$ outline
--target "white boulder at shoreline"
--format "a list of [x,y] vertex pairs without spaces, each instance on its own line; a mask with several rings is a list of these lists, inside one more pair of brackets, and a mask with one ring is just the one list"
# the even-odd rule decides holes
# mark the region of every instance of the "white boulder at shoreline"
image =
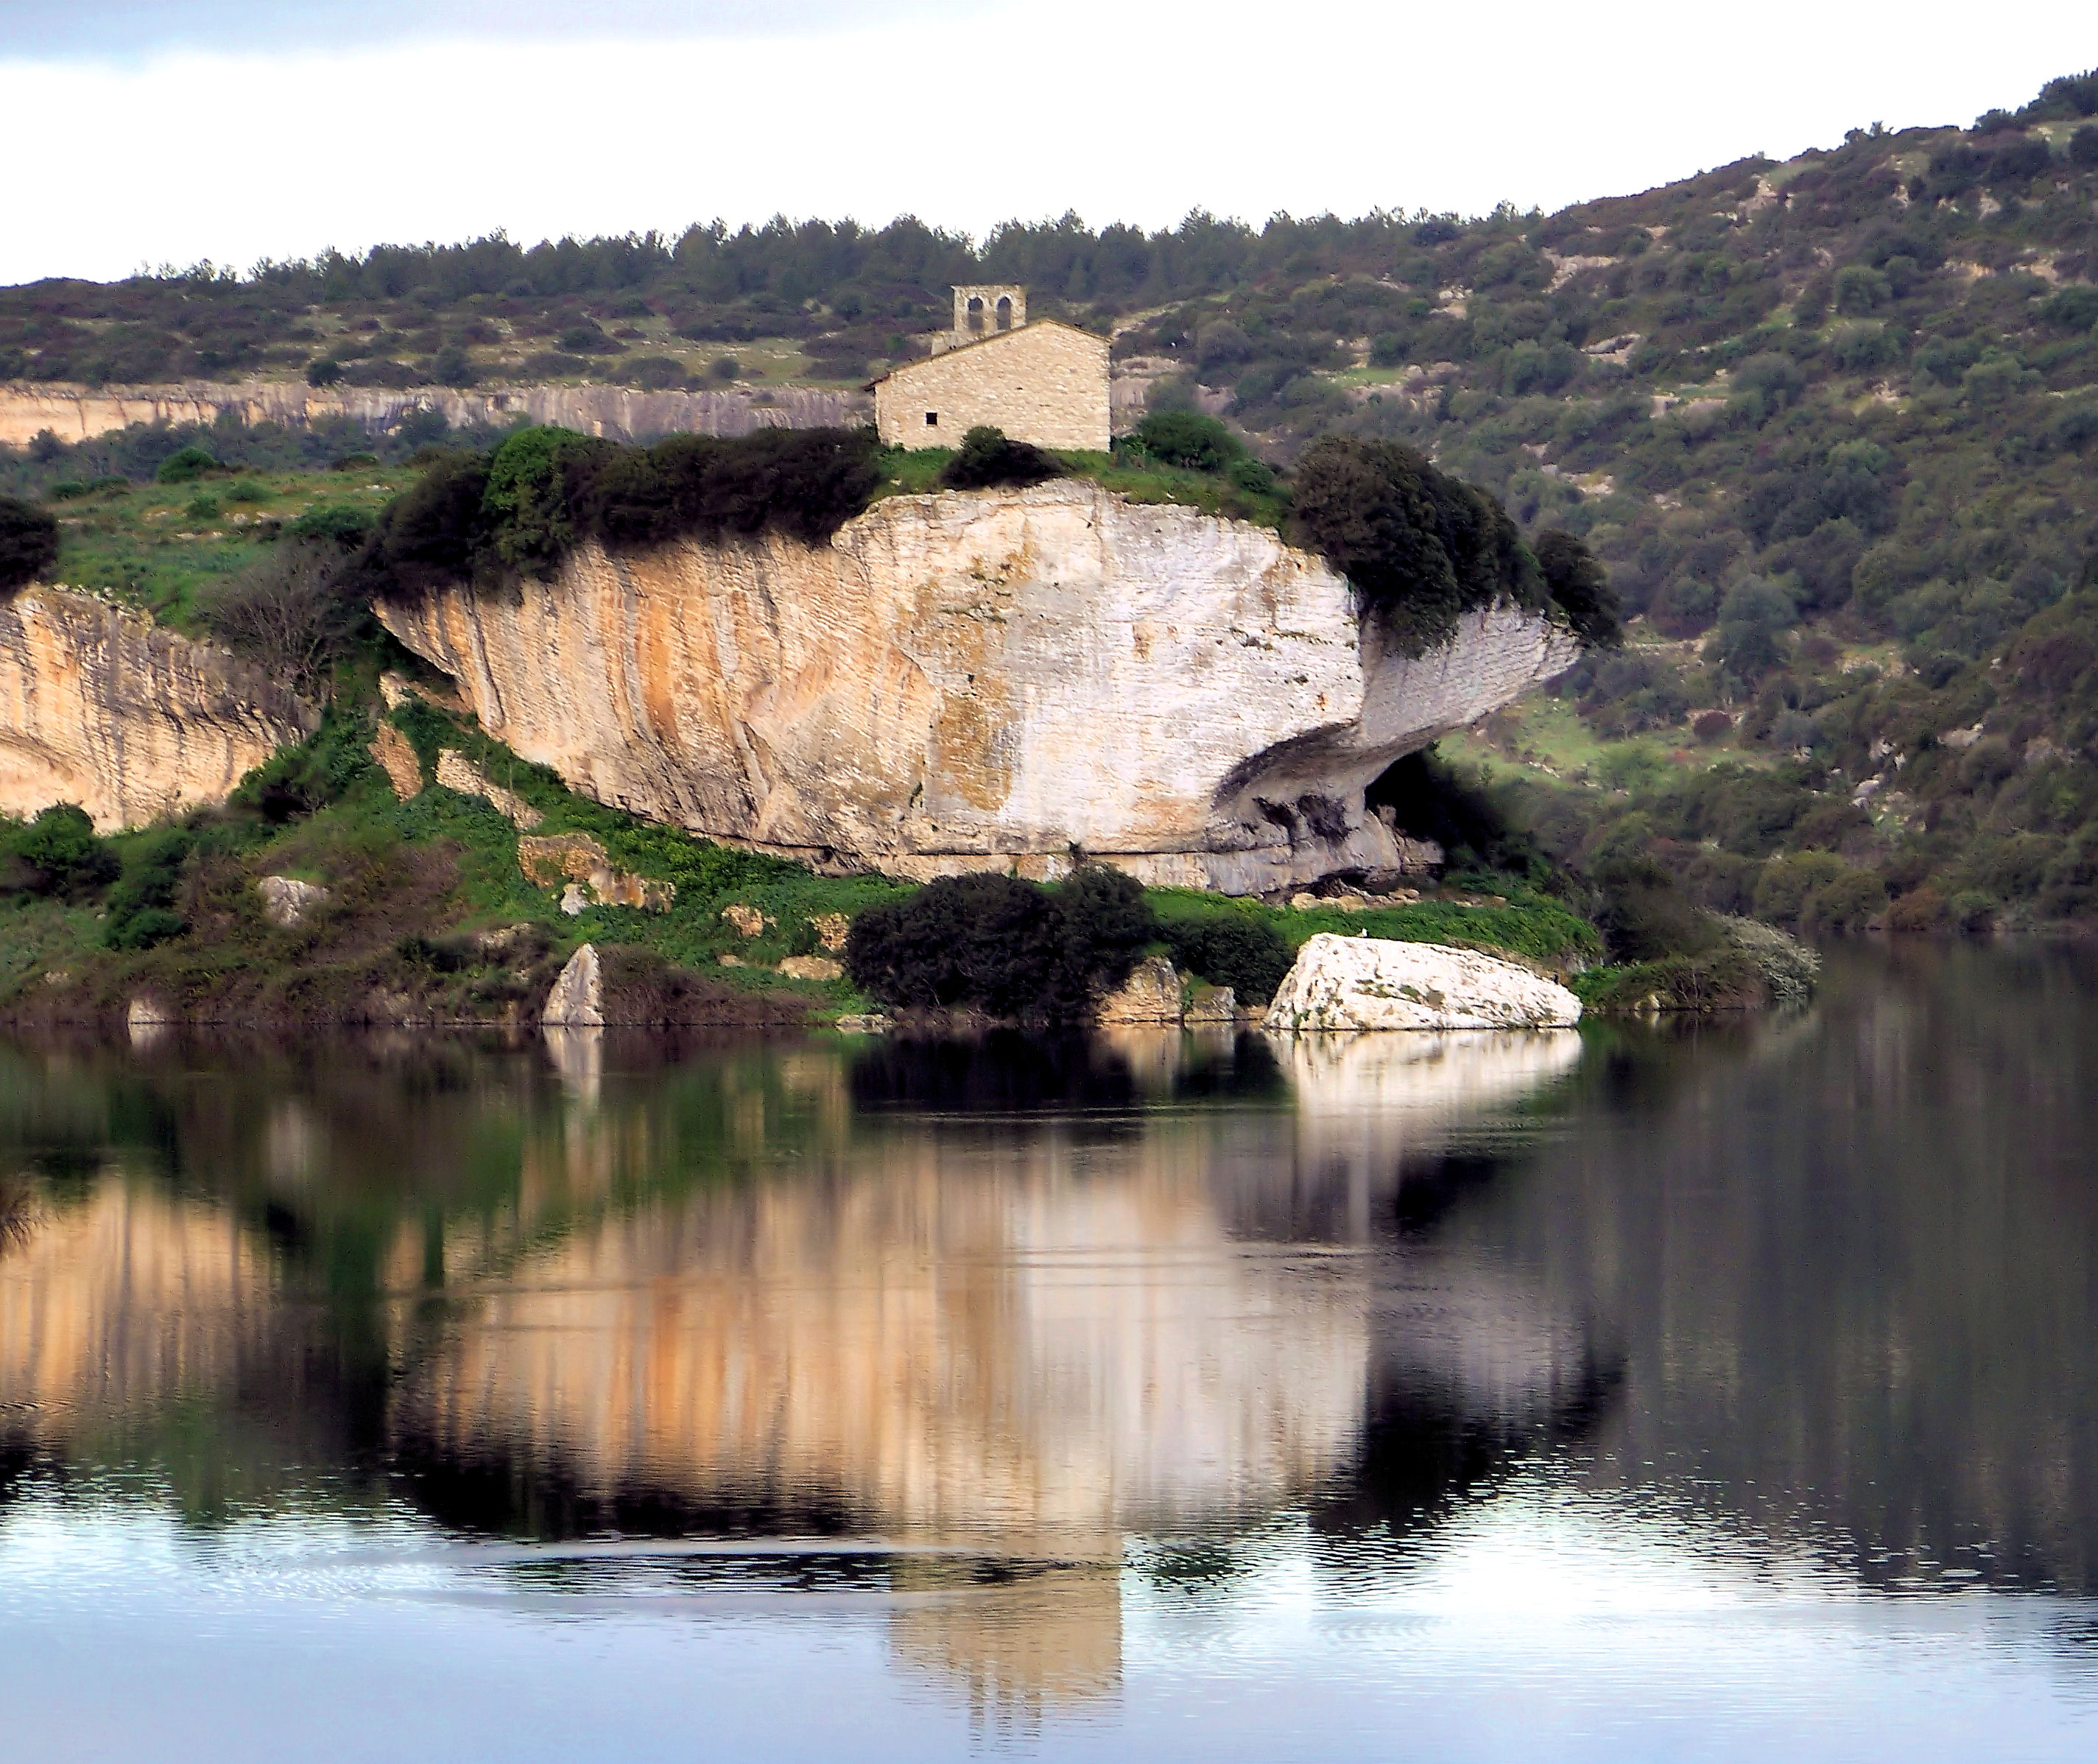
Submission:
[[1367,1030],[1540,1029],[1571,1027],[1578,1021],[1582,1007],[1572,991],[1514,963],[1450,946],[1321,933],[1306,941],[1269,1007],[1265,1027],[1279,1030]]

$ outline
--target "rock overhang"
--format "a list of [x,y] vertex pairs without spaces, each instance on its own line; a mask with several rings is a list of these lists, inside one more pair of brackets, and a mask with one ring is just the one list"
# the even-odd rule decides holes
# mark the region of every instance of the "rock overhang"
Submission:
[[1512,606],[1467,615],[1448,646],[1412,658],[1385,643],[1344,577],[1268,529],[1177,505],[1136,505],[1086,480],[1061,480],[1029,489],[895,497],[876,504],[817,547],[775,535],[713,546],[684,540],[637,556],[583,547],[550,581],[524,583],[515,595],[479,596],[464,585],[379,609],[397,637],[453,678],[488,731],[590,795],[708,836],[912,878],[990,867],[1053,878],[1082,851],[1153,881],[1263,893],[1337,872],[1405,868],[1408,853],[1363,803],[1363,788],[1394,759],[1484,714],[1572,665],[1578,647],[1561,626]]

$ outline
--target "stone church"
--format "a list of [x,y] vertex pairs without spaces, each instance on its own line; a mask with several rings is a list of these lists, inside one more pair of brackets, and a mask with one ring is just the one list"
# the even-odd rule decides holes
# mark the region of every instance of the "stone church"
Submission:
[[994,425],[1012,438],[1051,449],[1105,451],[1111,443],[1108,340],[1055,320],[1026,320],[1026,290],[1017,284],[954,287],[954,327],[933,336],[931,356],[898,367],[871,383],[880,441],[908,449],[956,446],[972,426]]

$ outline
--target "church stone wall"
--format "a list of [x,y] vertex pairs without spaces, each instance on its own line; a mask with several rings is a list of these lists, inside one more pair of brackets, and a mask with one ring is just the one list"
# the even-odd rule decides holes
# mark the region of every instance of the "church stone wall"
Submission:
[[1024,328],[897,368],[876,384],[876,425],[882,442],[911,449],[958,445],[968,428],[994,425],[1013,438],[1051,449],[1106,450],[1111,440],[1108,340],[1055,322],[1041,320]]

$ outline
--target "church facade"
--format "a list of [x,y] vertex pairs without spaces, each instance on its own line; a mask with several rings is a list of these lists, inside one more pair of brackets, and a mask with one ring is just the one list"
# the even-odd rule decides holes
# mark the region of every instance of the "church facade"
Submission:
[[1012,438],[1051,449],[1105,451],[1110,444],[1108,340],[1056,320],[1026,321],[1025,288],[1009,284],[955,287],[955,327],[934,337],[930,357],[902,365],[872,383],[877,432],[884,444],[912,449],[958,446],[969,428],[994,425]]

